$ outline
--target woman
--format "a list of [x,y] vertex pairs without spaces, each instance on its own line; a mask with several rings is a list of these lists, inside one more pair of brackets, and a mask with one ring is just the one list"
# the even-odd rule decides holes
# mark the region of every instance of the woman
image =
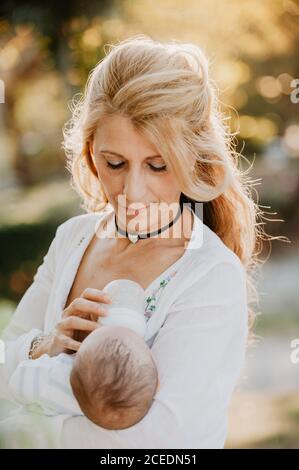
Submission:
[[[230,399],[244,363],[245,349],[255,316],[249,307],[249,271],[255,261],[254,247],[260,236],[256,224],[257,207],[250,196],[248,182],[237,166],[237,154],[231,147],[231,137],[222,120],[214,87],[208,73],[208,60],[198,46],[190,44],[161,43],[142,35],[127,39],[112,47],[106,57],[95,66],[90,75],[84,93],[73,109],[73,117],[64,130],[64,144],[74,187],[83,198],[86,214],[73,217],[59,226],[48,252],[4,333],[8,357],[2,373],[6,385],[19,363],[29,357],[31,362],[47,353],[51,358],[62,352],[76,352],[84,338],[99,325],[95,322],[103,313],[103,287],[113,279],[126,278],[140,283],[146,294],[148,325],[146,340],[157,362],[160,387],[150,410],[143,420],[128,429],[111,431],[96,426],[84,416],[63,416],[57,447],[134,448],[223,448],[227,434],[227,416]],[[159,214],[170,217],[160,222]]]

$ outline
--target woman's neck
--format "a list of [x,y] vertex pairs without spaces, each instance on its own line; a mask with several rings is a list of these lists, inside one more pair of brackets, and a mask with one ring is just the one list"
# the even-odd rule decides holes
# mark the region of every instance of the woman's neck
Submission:
[[[190,239],[194,225],[194,213],[184,206],[183,207],[183,211],[180,217],[176,220],[172,226],[159,234],[146,239],[140,239],[134,244],[126,237],[117,232],[114,222],[115,213],[114,211],[109,215],[109,219],[107,222],[111,229],[111,236],[113,236],[113,232],[115,232],[115,252],[120,253],[126,250],[130,247],[130,249],[136,249],[137,244],[139,248],[162,247],[174,247],[183,246]],[[152,229],[150,232],[156,231],[158,229]],[[145,231],[141,232],[145,234]],[[122,227],[123,230],[126,230]]]

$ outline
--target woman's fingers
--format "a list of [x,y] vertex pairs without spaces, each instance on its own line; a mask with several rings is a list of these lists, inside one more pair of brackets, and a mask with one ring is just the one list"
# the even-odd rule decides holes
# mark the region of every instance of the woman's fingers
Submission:
[[75,340],[68,336],[61,334],[60,336],[59,334],[59,339],[64,349],[69,349],[74,351],[78,351],[81,345],[81,343]]
[[89,314],[93,314],[99,316],[105,316],[109,313],[106,307],[97,302],[83,298],[79,297],[81,298],[74,299],[72,306],[72,312],[77,313],[77,314],[81,312]]
[[[73,300],[70,305],[63,310],[60,322],[56,326],[56,331],[53,338],[52,345],[50,349],[50,355],[55,355],[68,349],[76,351],[79,350],[81,343],[78,339],[82,340],[91,332],[101,326],[98,321],[102,317],[104,317],[109,314],[109,310],[100,304],[108,304],[112,302],[110,298],[100,290],[92,288],[85,289],[80,297]],[[89,332],[86,334],[83,332]]]
[[97,302],[92,301],[85,298],[80,297],[73,300],[69,306],[64,310],[63,314],[63,318],[73,315],[87,314],[88,315],[94,314],[98,317],[102,316],[106,316],[109,312],[108,312],[107,308]]
[[79,349],[81,342],[91,332],[101,326],[98,320],[102,317],[108,316],[109,312],[107,308],[100,304],[108,304],[112,302],[102,291],[92,288],[85,289],[80,297],[74,299],[68,307],[64,309],[61,320],[57,325],[58,336],[64,338],[67,344],[63,344],[63,348],[75,350]]
[[99,327],[99,323],[78,317],[79,316],[69,316],[65,318],[60,322],[59,321],[58,328],[61,330],[75,330],[88,331],[92,331]]
[[94,314],[90,314],[88,318],[90,321],[99,322],[101,317],[98,317],[100,316]]
[[105,303],[110,303],[112,302],[111,298],[107,294],[102,291],[98,289],[92,288],[87,288],[82,292],[81,297],[88,299],[99,301]]

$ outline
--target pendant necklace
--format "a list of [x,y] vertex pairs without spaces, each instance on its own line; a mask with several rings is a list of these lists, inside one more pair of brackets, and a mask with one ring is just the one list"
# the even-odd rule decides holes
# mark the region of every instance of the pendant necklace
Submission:
[[178,212],[176,216],[170,223],[163,227],[155,231],[146,233],[144,234],[138,234],[127,232],[127,230],[124,230],[119,227],[118,226],[116,220],[116,213],[115,216],[115,225],[118,232],[119,233],[126,236],[133,244],[137,243],[140,239],[144,239],[148,238],[152,236],[158,235],[164,231],[172,226],[179,218],[182,213],[183,207],[183,203],[180,203],[179,211]]

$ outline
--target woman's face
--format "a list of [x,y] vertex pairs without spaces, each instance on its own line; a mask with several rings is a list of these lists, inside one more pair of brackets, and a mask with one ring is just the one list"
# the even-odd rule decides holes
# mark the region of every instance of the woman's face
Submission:
[[[92,143],[90,147],[90,152],[94,166],[107,196],[109,202],[113,207],[122,225],[126,226],[132,218],[140,223],[139,228],[140,232],[151,227],[157,227],[157,209],[170,217],[167,221],[163,218],[163,225],[174,218],[177,213],[179,200],[181,192],[177,185],[175,177],[153,145],[137,132],[130,119],[120,116],[114,116],[108,118],[98,126],[94,134]],[[135,213],[134,209],[140,209],[139,214]],[[127,208],[132,208],[128,213]]]

